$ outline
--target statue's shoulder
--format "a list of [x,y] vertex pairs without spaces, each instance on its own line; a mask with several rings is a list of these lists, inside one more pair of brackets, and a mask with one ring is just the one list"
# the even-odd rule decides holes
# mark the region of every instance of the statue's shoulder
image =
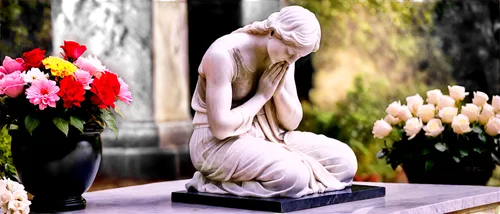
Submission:
[[231,34],[221,37],[212,43],[205,53],[203,57],[200,65],[198,69],[199,73],[203,75],[209,73],[213,70],[219,72],[224,71],[228,71],[229,73],[233,73],[234,67],[234,61],[233,54],[235,46],[235,40]]

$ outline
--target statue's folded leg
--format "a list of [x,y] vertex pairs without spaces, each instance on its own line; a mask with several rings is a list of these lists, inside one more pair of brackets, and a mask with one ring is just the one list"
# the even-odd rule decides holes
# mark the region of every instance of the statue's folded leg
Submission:
[[292,131],[286,134],[285,141],[286,145],[299,151],[313,158],[323,165],[328,171],[340,181],[346,183],[350,184],[357,170],[357,162],[355,154],[349,146],[337,140],[324,136],[308,132]]
[[233,141],[215,143],[209,146],[204,146],[205,151],[197,151],[204,154],[204,161],[197,161],[201,164],[196,167],[200,173],[194,176],[192,180],[187,184],[187,188],[194,188],[200,191],[205,192],[222,193],[226,192],[232,194],[241,196],[270,197],[280,196],[291,197],[299,197],[303,195],[311,193],[309,186],[310,180],[314,178],[311,171],[296,153],[289,151],[279,144],[252,137],[237,138]]

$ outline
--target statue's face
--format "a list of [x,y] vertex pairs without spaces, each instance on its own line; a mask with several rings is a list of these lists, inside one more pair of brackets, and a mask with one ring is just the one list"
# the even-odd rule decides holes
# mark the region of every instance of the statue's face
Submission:
[[278,62],[285,61],[289,63],[287,64],[291,64],[298,60],[299,58],[311,53],[312,49],[313,48],[303,47],[292,47],[283,43],[283,41],[273,36],[272,35],[269,39],[267,46],[268,53],[271,60],[273,64]]
[[278,62],[285,61],[289,63],[287,64],[291,64],[301,57],[299,52],[296,49],[285,44],[279,39],[273,36],[271,36],[268,42],[268,47],[267,47],[270,59],[273,64]]

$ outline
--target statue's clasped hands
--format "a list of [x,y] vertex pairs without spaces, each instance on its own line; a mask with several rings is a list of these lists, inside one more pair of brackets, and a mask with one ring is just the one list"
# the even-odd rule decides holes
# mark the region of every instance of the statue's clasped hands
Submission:
[[276,63],[272,65],[267,69],[264,72],[260,78],[258,86],[257,93],[263,96],[268,101],[275,93],[280,91],[284,84],[284,78],[289,66],[288,62],[284,61]]

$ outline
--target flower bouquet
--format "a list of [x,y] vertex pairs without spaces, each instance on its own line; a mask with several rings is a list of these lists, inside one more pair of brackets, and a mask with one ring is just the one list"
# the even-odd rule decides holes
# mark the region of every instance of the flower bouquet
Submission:
[[484,185],[490,177],[495,164],[500,163],[499,154],[500,114],[500,96],[493,96],[490,105],[488,95],[479,91],[473,93],[472,103],[465,102],[468,94],[463,86],[448,86],[449,95],[443,95],[440,89],[431,90],[427,92],[427,104],[419,94],[407,97],[405,106],[399,101],[395,101],[386,108],[387,116],[383,119],[376,121],[372,132],[375,138],[384,139],[385,147],[377,153],[378,158],[386,158],[387,163],[394,169],[401,164],[410,182],[423,183],[475,184]]
[[31,212],[29,207],[31,203],[28,199],[27,194],[28,193],[24,190],[24,186],[16,182],[9,179],[3,178],[5,179],[0,180],[0,208],[2,214],[9,214],[13,213],[20,214],[27,214]]
[[115,104],[118,100],[130,105],[132,98],[128,85],[119,77],[107,68],[96,58],[91,56],[83,57],[86,47],[71,41],[64,41],[62,57],[44,56],[46,52],[37,48],[23,54],[21,58],[13,59],[7,56],[0,67],[0,127],[6,126],[12,138],[11,148],[14,165],[21,181],[28,192],[34,196],[31,210],[39,212],[58,212],[85,208],[86,201],[81,196],[91,185],[97,173],[100,164],[102,151],[101,132],[108,127],[118,136],[114,112],[123,116],[119,108]]

